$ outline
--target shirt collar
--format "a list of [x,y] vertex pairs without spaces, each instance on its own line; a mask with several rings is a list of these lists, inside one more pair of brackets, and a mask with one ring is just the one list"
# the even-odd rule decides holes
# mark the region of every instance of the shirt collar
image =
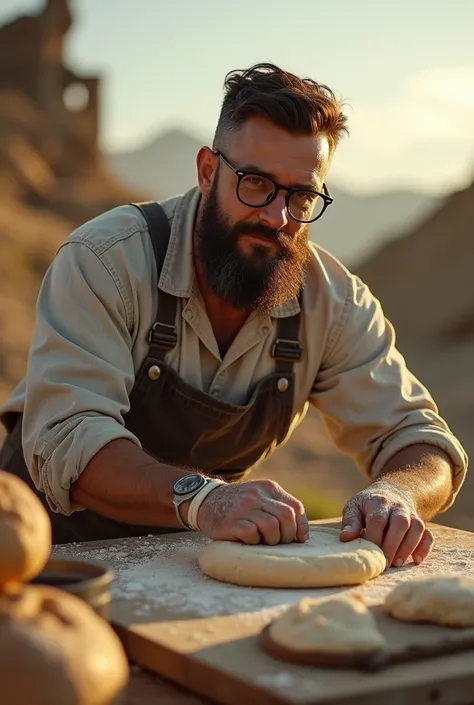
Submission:
[[[200,199],[200,190],[197,185],[178,198],[171,220],[171,228],[170,239],[158,286],[162,290],[174,296],[182,298],[189,298],[194,295],[195,279],[195,272],[193,256],[193,233],[196,214]],[[277,318],[288,317],[300,312],[300,306],[297,296],[281,305],[275,307],[271,312],[271,316]]]

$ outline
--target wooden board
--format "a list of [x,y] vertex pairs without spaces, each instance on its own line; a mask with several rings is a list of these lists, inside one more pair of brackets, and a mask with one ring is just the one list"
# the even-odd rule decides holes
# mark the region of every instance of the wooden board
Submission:
[[356,669],[374,672],[398,663],[413,662],[451,653],[474,650],[474,628],[452,628],[431,624],[407,624],[391,617],[385,611],[382,605],[369,607],[380,632],[385,638],[386,646],[382,649],[356,653],[333,653],[299,652],[290,650],[273,641],[271,633],[271,623],[260,632],[259,642],[266,652],[284,661],[304,665],[342,669]]
[[[235,587],[224,594],[229,596],[229,614],[222,614],[222,604],[216,602],[216,615],[193,613],[193,606],[203,604],[206,594],[213,595],[216,583],[194,572],[184,558],[184,546],[187,562],[203,543],[203,536],[184,533],[155,537],[62,547],[54,553],[104,561],[116,570],[117,591],[111,606],[111,619],[132,661],[195,692],[225,705],[381,705],[396,705],[407,702],[422,705],[435,702],[439,705],[463,705],[473,701],[474,683],[474,650],[456,654],[439,656],[419,662],[393,665],[374,673],[296,665],[284,662],[266,653],[259,642],[260,633],[275,615],[279,591],[262,591],[260,610],[251,609],[256,603],[256,589]],[[444,565],[467,575],[474,571],[474,535],[434,524],[436,546],[432,560],[424,567]],[[138,564],[150,560],[151,555],[159,571],[169,571],[168,583],[157,577],[156,591],[149,579],[140,587],[132,582],[139,573],[127,572],[127,560]],[[420,567],[408,566],[376,580],[361,589],[370,598],[381,579],[393,584],[399,579],[420,574]],[[175,598],[171,602],[158,594],[165,589],[182,593],[182,602]],[[282,603],[288,603],[288,591],[282,591]],[[293,602],[301,595],[302,591],[293,591]],[[303,593],[315,596],[321,591],[309,590]],[[339,525],[334,521],[320,523],[331,526]],[[451,555],[458,563],[449,563]]]

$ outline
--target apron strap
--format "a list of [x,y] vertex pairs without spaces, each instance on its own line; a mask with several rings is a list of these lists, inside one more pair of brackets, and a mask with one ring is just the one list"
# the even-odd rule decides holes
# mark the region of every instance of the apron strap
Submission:
[[[149,332],[148,341],[150,346],[148,356],[152,357],[158,361],[164,362],[166,354],[176,346],[178,340],[175,325],[177,306],[177,298],[160,289],[156,319]],[[155,256],[158,282],[160,278],[168,247],[171,231],[169,221],[161,205],[156,202],[149,202],[131,203],[140,210],[146,220]]]
[[[299,332],[301,311],[290,317],[277,318],[277,336],[272,347],[272,355],[275,359],[275,372],[284,376],[292,373],[294,363],[301,360],[303,352],[299,342]],[[302,303],[302,289],[297,297],[301,308]]]

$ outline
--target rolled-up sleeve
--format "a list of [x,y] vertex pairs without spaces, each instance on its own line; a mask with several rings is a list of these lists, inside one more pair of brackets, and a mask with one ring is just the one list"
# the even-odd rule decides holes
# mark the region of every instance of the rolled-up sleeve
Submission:
[[129,410],[129,396],[134,380],[134,368],[132,356],[132,339],[127,321],[130,315],[117,279],[95,252],[85,242],[69,241],[61,247],[43,279],[37,301],[35,329],[28,359],[22,439],[26,463],[37,488],[45,492],[49,504],[54,511],[68,515],[83,508],[70,501],[69,489],[95,454],[107,443],[117,438],[128,438],[140,446],[138,439],[124,427],[123,415]]
[[407,446],[424,443],[442,448],[450,457],[454,467],[453,494],[445,510],[452,504],[464,480],[468,462],[465,450],[438,412],[437,405],[426,388],[407,368],[404,358],[396,347],[393,326],[384,316],[380,303],[371,293],[368,287],[355,276],[350,276],[347,281],[348,288],[343,309],[337,325],[337,329],[327,350],[313,387],[310,401],[321,413],[326,427],[335,445],[343,452],[351,456],[362,473],[374,480],[392,456]]

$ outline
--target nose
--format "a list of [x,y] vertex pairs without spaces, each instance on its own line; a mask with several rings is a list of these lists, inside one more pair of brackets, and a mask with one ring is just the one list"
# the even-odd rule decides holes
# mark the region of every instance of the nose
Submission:
[[260,220],[273,229],[280,230],[288,224],[288,216],[286,208],[285,198],[282,194],[278,194],[270,203],[260,209]]

